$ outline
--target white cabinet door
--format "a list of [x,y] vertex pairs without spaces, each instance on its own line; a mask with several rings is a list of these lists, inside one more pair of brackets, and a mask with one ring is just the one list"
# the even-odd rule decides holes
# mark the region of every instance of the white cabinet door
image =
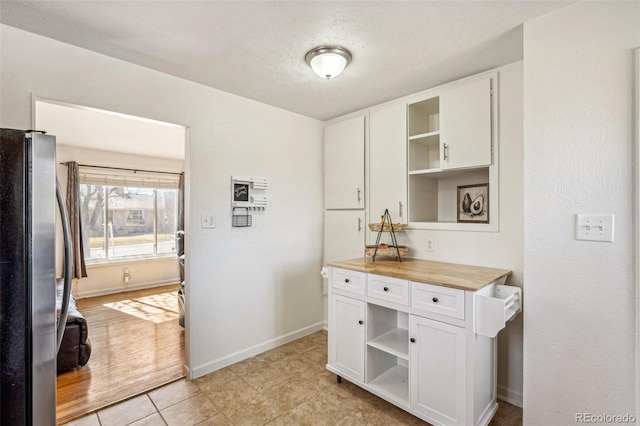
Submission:
[[372,221],[377,221],[387,208],[394,222],[407,223],[407,167],[406,144],[406,104],[402,103],[377,110],[372,110],[370,114],[369,201],[369,210]]
[[324,212],[324,264],[335,261],[339,261],[356,258],[364,256],[365,236],[366,219],[364,210],[330,210]]
[[410,391],[411,407],[423,414],[445,424],[452,425],[464,424],[465,402],[464,398],[465,384],[465,329],[452,325],[416,316],[411,314],[409,322],[410,352]]
[[365,318],[365,302],[338,295],[331,295],[329,345],[330,350],[329,359],[330,365],[350,379],[363,383],[364,379],[365,330],[364,322]]
[[492,139],[491,128],[491,78],[487,78],[479,80],[446,90],[440,95],[440,163],[442,169],[471,167],[476,166],[488,166],[492,163],[491,146]]
[[353,209],[364,208],[364,181],[365,177],[364,166],[365,116],[358,116],[353,118],[325,127],[324,138],[324,201],[325,209]]

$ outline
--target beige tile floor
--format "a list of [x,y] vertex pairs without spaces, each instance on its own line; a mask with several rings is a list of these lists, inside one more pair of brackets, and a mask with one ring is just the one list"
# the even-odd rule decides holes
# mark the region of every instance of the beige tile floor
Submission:
[[[335,375],[326,370],[327,336],[326,331],[319,331],[303,338],[227,367],[192,381],[183,379],[81,418],[68,424],[77,426],[94,425],[136,425],[182,426],[195,425],[270,425],[426,425],[426,423],[379,398],[346,381],[337,384]],[[514,426],[522,424],[522,413],[520,408],[500,401],[500,408],[490,426]]]

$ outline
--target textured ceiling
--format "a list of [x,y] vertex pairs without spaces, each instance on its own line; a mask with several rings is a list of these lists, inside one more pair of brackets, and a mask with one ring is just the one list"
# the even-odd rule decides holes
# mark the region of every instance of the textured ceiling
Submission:
[[[342,2],[308,1],[2,1],[0,5],[0,22],[22,29],[305,115],[324,120],[522,59],[522,23],[569,3],[556,1],[356,1]],[[336,44],[346,47],[353,55],[353,61],[343,74],[329,81],[317,77],[304,62],[305,52],[320,44]]]

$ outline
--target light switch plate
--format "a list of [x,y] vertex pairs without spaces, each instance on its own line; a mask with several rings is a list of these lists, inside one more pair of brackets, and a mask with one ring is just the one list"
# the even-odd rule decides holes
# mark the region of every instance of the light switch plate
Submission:
[[210,214],[201,214],[201,228],[204,229],[212,229],[216,228],[216,218],[215,214],[208,213]]
[[614,214],[578,214],[576,217],[576,239],[579,240],[597,241],[606,242],[613,242],[614,238]]

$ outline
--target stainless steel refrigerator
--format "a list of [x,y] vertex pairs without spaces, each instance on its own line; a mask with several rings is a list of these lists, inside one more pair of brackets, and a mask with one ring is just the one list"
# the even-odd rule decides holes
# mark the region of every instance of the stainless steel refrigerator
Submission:
[[[56,180],[55,137],[36,132],[7,129],[0,129],[0,425],[56,425],[56,354],[64,331],[71,275],[68,220],[62,194]],[[58,321],[56,310],[56,203],[60,209],[65,251],[65,296]]]

